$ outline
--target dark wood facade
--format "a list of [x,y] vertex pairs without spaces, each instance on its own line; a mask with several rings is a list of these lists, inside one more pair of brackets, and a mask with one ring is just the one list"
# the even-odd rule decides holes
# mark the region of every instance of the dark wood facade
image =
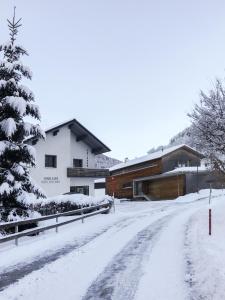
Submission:
[[185,195],[186,191],[186,184],[185,175],[181,174],[182,175],[178,175],[171,177],[163,178],[150,181],[144,181],[143,184],[143,191],[151,200],[172,199],[176,198],[177,197]]
[[112,195],[114,194],[115,197],[120,198],[132,198],[133,196],[133,181],[134,179],[142,177],[155,175],[161,173],[162,168],[161,159],[157,159],[159,160],[150,161],[144,162],[146,163],[139,164],[134,168],[133,166],[121,171],[121,172],[118,171],[112,172],[111,176],[107,177],[106,180],[106,188],[107,194]]
[[186,183],[184,175],[174,176],[167,178],[148,179],[146,182],[144,178],[162,174],[172,170],[181,165],[184,166],[195,166],[200,165],[200,161],[203,156],[199,153],[185,146],[183,146],[165,155],[162,154],[160,158],[146,161],[110,171],[110,176],[106,178],[106,194],[113,195],[118,198],[134,198],[134,180],[143,177],[142,193],[153,199],[172,199],[185,194],[186,192]]

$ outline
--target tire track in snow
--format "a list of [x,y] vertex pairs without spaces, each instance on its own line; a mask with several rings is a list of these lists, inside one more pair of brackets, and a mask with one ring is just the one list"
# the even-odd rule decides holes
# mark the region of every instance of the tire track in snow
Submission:
[[142,230],[124,247],[122,251],[117,254],[112,261],[90,286],[82,300],[130,300],[134,298],[140,278],[142,275],[142,265],[146,258],[147,259],[157,240],[163,227],[168,223],[171,218],[175,216],[178,212],[177,211],[163,217],[147,226]]
[[195,283],[193,279],[194,277],[194,272],[193,263],[190,254],[190,248],[189,231],[191,226],[192,220],[192,218],[190,218],[186,226],[185,231],[185,235],[184,248],[185,252],[184,252],[186,272],[185,277],[185,281],[188,287],[190,296],[190,300],[198,299],[198,298],[194,298],[193,295],[196,293],[193,293],[195,289]]
[[20,279],[34,271],[38,270],[50,263],[55,261],[61,257],[75,250],[78,250],[103,234],[113,231],[112,234],[115,234],[120,231],[137,221],[141,219],[156,213],[166,210],[169,206],[157,208],[147,212],[142,210],[139,215],[135,215],[133,216],[127,217],[108,226],[102,230],[92,235],[79,240],[79,242],[76,240],[53,252],[48,255],[40,257],[35,257],[31,262],[24,264],[25,263],[18,264],[11,266],[6,270],[1,271],[0,276],[0,291],[4,290],[8,286],[16,282]]
[[[192,250],[197,248],[196,242],[193,242],[193,237],[192,239],[191,233],[192,227],[196,221],[196,216],[194,215],[190,217],[189,221],[186,226],[185,231],[184,254],[186,267],[185,282],[188,288],[189,292],[189,300],[205,300],[220,299],[218,298],[214,297],[217,287],[217,282],[215,279],[214,281],[210,283],[211,285],[211,291],[209,291],[207,287],[208,283],[206,279],[202,277],[200,281],[202,282],[199,282],[198,276],[198,272],[195,265],[197,263],[193,258]],[[207,272],[205,269],[204,272]],[[204,274],[205,277],[205,273]]]

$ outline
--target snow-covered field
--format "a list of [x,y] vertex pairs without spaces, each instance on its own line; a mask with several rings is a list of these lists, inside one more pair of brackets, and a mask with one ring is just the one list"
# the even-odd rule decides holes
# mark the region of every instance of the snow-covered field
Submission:
[[191,194],[173,201],[145,202],[122,202],[116,201],[116,212],[112,212],[108,215],[98,215],[88,219],[83,223],[74,223],[61,228],[57,235],[53,230],[37,236],[21,239],[18,248],[12,242],[0,246],[0,300],[14,299],[39,300],[52,299],[56,300],[103,299],[126,300],[168,300],[199,299],[218,300],[225,299],[225,217],[225,197],[223,191],[213,191],[212,206],[212,236],[208,236],[208,199],[209,191],[205,190],[197,194]]

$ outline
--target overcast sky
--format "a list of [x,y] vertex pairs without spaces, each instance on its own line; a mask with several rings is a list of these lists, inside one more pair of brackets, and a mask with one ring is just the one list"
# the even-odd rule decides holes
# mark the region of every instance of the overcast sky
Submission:
[[122,159],[143,155],[152,147],[168,143],[169,139],[189,124],[187,114],[198,100],[200,88],[206,91],[211,87],[215,77],[224,77],[225,59],[225,0],[135,0],[56,0],[33,1],[27,0],[0,0],[0,42],[5,42],[8,38],[6,19],[13,15],[13,6],[17,5],[17,15],[23,19],[23,26],[20,30],[18,40],[29,52],[30,56],[23,59],[24,63],[30,66],[34,74],[32,82],[26,84],[35,92],[37,104],[41,107],[42,124],[44,128],[74,117],[112,149],[110,156]]

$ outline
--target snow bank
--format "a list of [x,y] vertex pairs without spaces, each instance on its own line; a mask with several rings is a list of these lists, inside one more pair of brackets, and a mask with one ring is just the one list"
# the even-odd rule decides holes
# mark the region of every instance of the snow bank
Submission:
[[190,225],[188,228],[186,239],[186,253],[189,263],[187,270],[187,276],[191,293],[190,299],[212,299],[216,300],[225,299],[225,291],[224,287],[225,275],[225,245],[224,241],[225,223],[224,213],[225,209],[225,197],[223,196],[212,200],[213,204],[212,209],[212,235],[209,237],[208,230],[208,209],[204,209],[192,217]]
[[[210,193],[210,189],[202,189],[204,190],[200,190],[199,193],[192,193],[182,196],[179,197],[174,200],[173,201],[173,202],[180,203],[186,203],[195,201],[199,200],[203,200],[201,199],[209,197]],[[221,196],[225,194],[225,190],[219,189],[212,189],[212,197],[219,196]]]

